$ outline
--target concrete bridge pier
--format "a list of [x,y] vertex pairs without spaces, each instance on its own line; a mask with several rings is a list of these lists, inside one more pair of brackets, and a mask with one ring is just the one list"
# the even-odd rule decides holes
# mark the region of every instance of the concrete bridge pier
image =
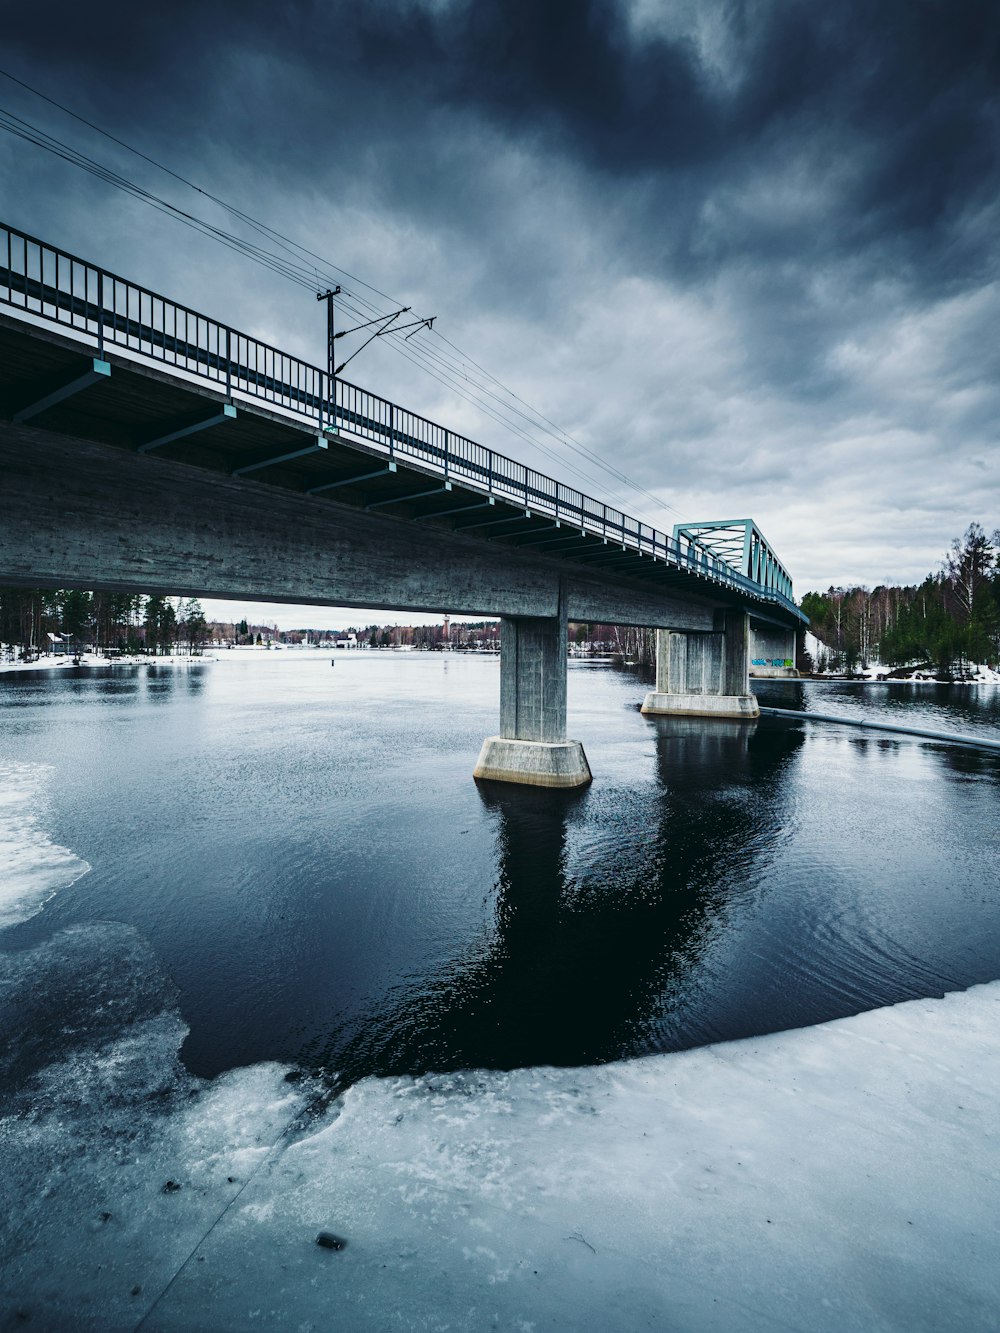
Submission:
[[657,669],[656,690],[647,695],[641,710],[644,714],[749,719],[759,716],[758,702],[749,687],[750,631],[749,615],[742,611],[721,611],[716,613],[714,630],[707,632],[657,630]]
[[485,739],[473,774],[477,778],[555,788],[580,787],[593,779],[582,745],[566,738],[567,661],[567,625],[565,595],[561,589],[556,617],[505,617],[501,619],[500,734]]

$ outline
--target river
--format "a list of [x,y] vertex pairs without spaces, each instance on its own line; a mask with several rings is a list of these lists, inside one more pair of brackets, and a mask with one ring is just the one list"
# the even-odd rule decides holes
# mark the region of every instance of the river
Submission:
[[[568,794],[474,783],[471,773],[483,737],[497,730],[498,659],[455,654],[337,653],[282,651],[221,654],[219,661],[0,675],[0,811],[7,868],[0,898],[4,970],[22,1014],[9,1027],[8,1073],[32,1074],[73,1042],[74,1024],[104,1014],[110,1030],[171,1000],[185,1026],[181,1060],[198,1077],[274,1059],[345,1086],[370,1073],[589,1064],[787,1029],[1000,978],[1000,756],[920,740],[765,718],[753,725],[643,718],[638,709],[647,686],[633,671],[575,660],[569,670],[569,734],[583,742],[596,780],[589,790]],[[762,704],[892,716],[893,721],[1000,737],[1000,687],[757,681]]]

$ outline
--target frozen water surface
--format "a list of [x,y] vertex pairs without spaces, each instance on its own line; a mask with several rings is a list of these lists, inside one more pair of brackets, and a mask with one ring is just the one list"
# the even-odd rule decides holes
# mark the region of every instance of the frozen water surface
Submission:
[[58,889],[69,886],[91,867],[69,850],[52,841],[42,826],[41,819],[49,786],[55,771],[51,764],[0,762],[0,929],[31,918]]
[[186,1031],[174,1007],[175,997],[150,951],[129,927],[107,925],[73,928],[27,954],[0,956],[0,1201],[0,1326],[63,1329],[131,1328],[265,1154],[303,1102],[275,1065],[237,1071],[208,1084],[187,1075],[176,1054]]
[[[330,1106],[302,1115],[311,1093],[273,1064],[234,1071],[207,1083],[187,1075],[175,1056],[183,1030],[144,949],[131,933],[112,926],[68,932],[30,960],[36,981],[71,1011],[79,969],[93,968],[100,1005],[91,1021],[81,1015],[63,1054],[45,1066],[10,1075],[0,1138],[3,1188],[1,1313],[6,1326],[54,1329],[452,1329],[900,1330],[995,1329],[1000,1299],[1000,1158],[997,1132],[999,983],[798,1031],[587,1069],[537,1069],[363,1080]],[[321,1230],[347,1240],[339,1252],[315,1244]],[[16,984],[3,995],[8,1019],[19,999]],[[125,1008],[134,1018],[115,1032]]]

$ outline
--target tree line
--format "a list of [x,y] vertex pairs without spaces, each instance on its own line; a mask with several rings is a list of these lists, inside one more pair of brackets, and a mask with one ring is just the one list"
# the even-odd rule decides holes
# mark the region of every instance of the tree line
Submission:
[[[50,648],[49,633],[65,637],[73,649],[90,649],[97,653],[166,655],[178,650],[196,653],[211,642],[245,645],[275,642],[297,644],[315,637],[338,637],[334,631],[302,630],[283,631],[242,621],[226,625],[207,621],[198,600],[127,593],[112,594],[74,590],[43,590],[0,587],[0,641],[11,656],[17,654],[29,659]],[[343,631],[370,647],[462,648],[499,649],[500,621],[423,626],[374,625]],[[575,623],[569,626],[569,639],[579,651],[615,654],[648,667],[655,661],[655,631],[630,626]]]
[[1000,658],[1000,529],[988,536],[980,524],[972,522],[963,536],[954,540],[938,571],[929,573],[919,585],[837,588],[832,587],[824,593],[806,593],[800,604],[810,619],[810,630],[827,648],[826,660],[814,662],[815,669],[854,670],[876,660],[890,668],[928,668],[947,676],[979,662],[995,666]]
[[0,643],[17,647],[28,658],[49,647],[49,633],[67,637],[73,647],[87,647],[97,652],[168,654],[178,649],[197,654],[209,639],[209,627],[198,600],[129,593],[110,594],[77,590],[45,590],[0,587]]

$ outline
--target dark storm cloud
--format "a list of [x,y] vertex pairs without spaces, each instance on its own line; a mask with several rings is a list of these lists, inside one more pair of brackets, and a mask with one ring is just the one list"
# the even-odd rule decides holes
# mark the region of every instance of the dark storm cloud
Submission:
[[[105,5],[98,25],[86,11],[67,8],[43,34],[28,8],[4,16],[8,50],[77,77],[97,104],[139,124],[210,131],[204,112],[223,69],[227,87],[214,100],[212,120],[225,133],[228,113],[277,158],[321,160],[324,144],[356,166],[381,136],[410,140],[434,110],[457,111],[495,133],[574,162],[604,190],[652,181],[643,218],[649,250],[671,263],[702,267],[749,255],[770,262],[784,255],[823,257],[891,242],[918,254],[938,246],[965,214],[995,196],[1000,134],[1000,8],[991,0],[857,0],[822,6],[803,0],[719,4],[707,40],[680,22],[669,32],[654,20],[671,6],[626,7],[600,0],[474,0],[469,3],[246,3],[216,6],[177,0],[169,6]],[[739,207],[740,183],[795,162],[801,194],[823,196],[824,208],[804,226],[796,214],[749,218]],[[935,263],[935,275],[947,279],[983,261],[987,239],[965,237]],[[254,92],[268,62],[279,72],[286,95],[262,103]],[[703,214],[712,198],[720,203],[714,219]],[[247,59],[243,88],[236,69]]]
[[[798,0],[706,6],[620,5],[604,0],[429,0],[425,3],[181,3],[146,8],[112,1],[96,28],[83,13],[68,13],[43,36],[29,11],[7,17],[9,48],[73,78],[103,117],[111,115],[157,140],[165,151],[259,159],[272,188],[311,174],[324,189],[364,193],[444,233],[488,232],[520,188],[545,196],[544,171],[528,182],[492,174],[487,160],[498,144],[552,165],[552,191],[571,186],[614,265],[694,285],[735,269],[760,375],[810,396],[835,392],[840,382],[821,361],[841,330],[825,309],[815,318],[809,287],[817,274],[849,258],[853,285],[890,270],[919,302],[993,271],[1000,136],[1000,8],[991,0],[844,0],[833,6]],[[561,238],[555,225],[549,235],[492,227],[498,262],[481,275],[481,299],[530,303],[538,314],[565,294],[551,282]]]

